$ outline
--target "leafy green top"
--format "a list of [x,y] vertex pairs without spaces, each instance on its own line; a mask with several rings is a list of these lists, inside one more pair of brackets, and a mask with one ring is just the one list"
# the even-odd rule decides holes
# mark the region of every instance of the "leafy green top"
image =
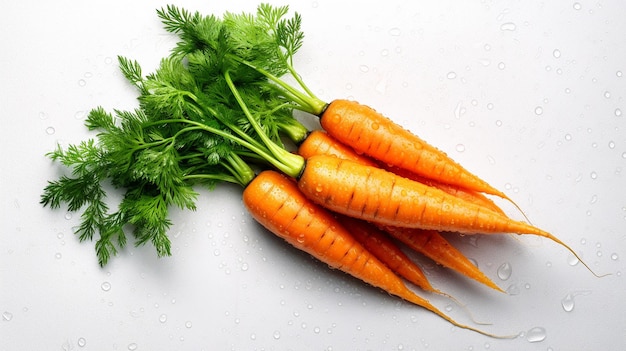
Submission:
[[[230,182],[246,186],[255,175],[250,162],[271,165],[294,177],[298,176],[305,164],[302,158],[289,152],[280,141],[283,134],[295,140],[303,139],[308,131],[292,117],[292,109],[301,107],[285,99],[286,91],[279,85],[268,81],[268,76],[279,76],[292,71],[292,56],[302,45],[303,34],[299,31],[301,18],[297,15],[288,20],[283,19],[288,9],[262,4],[255,15],[226,13],[223,19],[193,13],[170,6],[157,12],[167,31],[178,33],[181,39],[169,57],[164,58],[156,71],[144,76],[138,62],[119,56],[119,68],[129,82],[137,88],[139,107],[132,111],[115,110],[111,113],[98,106],[90,112],[85,122],[87,129],[97,132],[96,137],[64,149],[59,147],[47,156],[71,169],[71,173],[47,184],[41,198],[41,204],[58,209],[64,202],[70,212],[82,210],[81,223],[76,231],[81,240],[92,240],[97,233],[96,249],[99,265],[105,265],[118,249],[127,245],[126,233],[131,227],[136,246],[151,242],[160,256],[171,255],[171,243],[166,233],[171,225],[168,215],[170,206],[194,210],[197,196],[194,186],[203,185],[210,189],[220,182]],[[107,197],[107,183],[125,193],[114,211],[110,209],[110,201]]]

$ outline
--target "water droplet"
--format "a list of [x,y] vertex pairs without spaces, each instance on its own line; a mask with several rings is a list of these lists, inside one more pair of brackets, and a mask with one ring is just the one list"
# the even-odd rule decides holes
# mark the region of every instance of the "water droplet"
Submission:
[[244,262],[244,263],[241,264],[241,270],[243,271],[247,271],[249,269],[249,265],[248,264]]
[[503,122],[500,120],[496,120],[495,124],[499,127],[502,126]]
[[541,106],[537,106],[534,111],[536,115],[542,115],[543,111],[543,108]]
[[595,180],[596,178],[597,180],[597,176],[598,176],[596,172],[594,171],[593,170],[590,174],[591,179]]
[[617,71],[616,74],[617,77],[622,77],[623,73],[622,75],[622,71]]
[[561,301],[561,305],[565,312],[570,312],[574,309],[575,305],[574,301],[574,297],[572,294],[568,293]]
[[493,110],[494,106],[494,104],[492,103],[488,103],[487,105],[487,109],[489,110]]
[[46,134],[51,135],[55,134],[55,128],[51,126],[45,129]]
[[72,219],[72,214],[68,212],[68,213],[65,214],[64,217],[67,221],[68,220]]
[[80,337],[77,342],[77,343],[79,347],[83,347],[86,346],[86,339],[82,337]]
[[506,280],[509,279],[512,273],[512,268],[510,264],[511,263],[505,262],[497,269],[497,273],[498,277],[502,280]]
[[220,251],[219,249],[215,249],[213,253],[215,255],[213,256],[218,256],[220,255]]
[[132,343],[128,345],[128,350],[135,351],[133,350],[137,350],[137,346],[138,347],[136,343]]
[[608,99],[611,97],[611,93],[609,91],[605,91],[604,93],[604,97]]
[[505,63],[504,62],[500,62],[498,63],[498,67],[500,70],[504,70],[506,67]]
[[611,259],[615,261],[619,259],[619,257],[617,253],[612,253],[611,255]]
[[359,68],[361,72],[365,73],[369,71],[369,67],[366,65],[360,65]]
[[389,51],[387,49],[383,49],[383,51],[382,49],[380,53],[381,55],[381,56],[385,57],[389,55]]
[[544,341],[547,335],[545,328],[541,327],[534,327],[528,331],[526,337],[528,341],[532,343]]
[[451,71],[449,72],[448,72],[446,76],[448,80],[449,79],[455,79],[457,76],[456,72],[452,71]]
[[515,31],[516,29],[516,24],[512,22],[506,22],[508,23],[504,23],[500,26],[500,30],[503,31]]
[[568,263],[570,266],[574,266],[578,264],[581,261],[578,258],[573,255],[569,255],[568,259]]
[[614,149],[615,147],[615,142],[613,141],[609,141],[608,146],[610,149]]
[[464,152],[465,150],[465,146],[462,144],[457,144],[455,148],[457,152]]
[[55,254],[55,258],[57,259],[61,259],[62,258],[62,254],[58,252]]
[[80,87],[84,87],[86,85],[86,81],[84,79],[80,79],[78,80],[78,84]]
[[2,320],[5,321],[11,321],[13,317],[13,314],[7,311],[6,311],[2,313]]
[[566,141],[571,141],[572,139],[571,133],[570,135],[569,133],[564,136],[564,137]]
[[561,56],[561,53],[559,49],[555,49],[553,52],[553,57],[558,58],[562,57]]
[[185,321],[185,327],[189,329],[190,328],[192,327],[192,323],[191,321],[187,321],[186,323]]
[[622,115],[622,113],[621,109],[617,108],[614,112],[615,116],[619,116],[618,117]]
[[274,331],[273,336],[273,338],[277,340],[280,339],[280,335],[281,336],[279,331]]
[[579,2],[575,2],[573,5],[573,8],[576,10],[581,10],[582,7],[580,3]]
[[165,323],[167,320],[167,316],[166,314],[162,314],[159,316],[159,320],[161,323]]
[[392,36],[399,36],[401,35],[401,31],[400,29],[396,27],[397,28],[392,28],[389,30],[389,34]]
[[374,123],[371,124],[371,129],[374,130],[378,130],[380,128],[379,124],[374,122]]
[[111,287],[111,284],[108,282],[103,282],[101,285],[101,289],[104,291],[110,291]]

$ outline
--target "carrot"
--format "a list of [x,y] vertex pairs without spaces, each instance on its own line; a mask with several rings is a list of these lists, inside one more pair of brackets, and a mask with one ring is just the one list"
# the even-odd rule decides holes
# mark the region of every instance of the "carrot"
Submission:
[[323,131],[317,130],[313,130],[300,145],[297,152],[305,158],[318,154],[333,155],[345,159],[356,161],[369,166],[379,166],[399,175],[442,190],[463,199],[489,208],[497,212],[504,214],[501,208],[483,194],[478,192],[461,188],[440,182],[420,176],[408,170],[393,166],[389,166],[384,164],[379,164],[366,155],[359,155],[350,147],[341,143],[334,138]]
[[387,292],[430,311],[458,327],[496,338],[512,338],[516,336],[497,336],[457,322],[438,309],[427,300],[417,295],[406,286],[399,277],[360,244],[330,213],[306,198],[299,190],[294,182],[285,176],[274,171],[263,171],[251,182],[246,187],[243,193],[243,201],[250,214],[264,227],[297,248],[310,254],[331,267],[338,269]]
[[427,291],[449,296],[434,288],[427,279],[422,270],[382,231],[373,225],[366,222],[342,215],[336,215],[338,220],[350,233],[355,239],[376,257],[393,271],[415,285]]
[[434,261],[446,267],[456,271],[483,284],[500,292],[505,292],[499,287],[481,271],[458,250],[451,245],[439,232],[431,230],[425,230],[395,227],[389,226],[384,226],[383,229],[392,236],[405,244],[412,249],[430,258]]

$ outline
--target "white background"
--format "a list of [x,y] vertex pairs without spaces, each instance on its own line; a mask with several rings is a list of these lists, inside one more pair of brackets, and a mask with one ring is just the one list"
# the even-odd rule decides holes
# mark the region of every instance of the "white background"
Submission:
[[[543,350],[617,350],[626,347],[626,285],[622,274],[626,255],[626,4],[622,1],[364,1],[312,0],[289,4],[303,15],[306,40],[295,64],[307,82],[323,99],[350,97],[370,105],[416,133],[515,199],[534,223],[568,242],[598,272],[613,275],[596,279],[563,248],[545,239],[507,236],[448,238],[509,294],[497,293],[421,260],[434,285],[464,301],[479,320],[494,323],[482,329],[501,334],[522,333],[515,340],[497,340],[453,327],[434,315],[367,286],[300,253],[262,229],[244,212],[238,187],[224,186],[213,192],[203,192],[196,212],[173,211],[173,257],[157,259],[151,246],[126,248],[106,268],[98,268],[92,242],[80,243],[71,231],[79,222],[79,215],[41,208],[38,200],[45,183],[62,172],[43,155],[58,144],[65,145],[91,137],[82,124],[91,107],[133,109],[136,95],[117,70],[116,55],[137,59],[150,72],[175,42],[162,28],[154,11],[168,3],[159,1],[40,1],[5,1],[0,12],[1,213],[0,250],[0,350]],[[198,1],[186,0],[175,4],[208,14],[256,9],[257,1]],[[435,304],[460,321],[471,323],[461,309],[443,299],[432,298]],[[497,269],[507,263],[513,269],[510,277],[499,278]],[[545,339],[535,343],[534,327],[545,331]],[[522,217],[505,203],[501,203],[514,218]]]

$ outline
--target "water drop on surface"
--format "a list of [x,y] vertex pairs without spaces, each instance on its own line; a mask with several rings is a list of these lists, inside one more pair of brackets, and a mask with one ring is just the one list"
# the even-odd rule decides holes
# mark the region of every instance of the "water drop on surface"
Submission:
[[553,52],[553,57],[555,58],[559,58],[561,57],[561,53],[559,49],[555,49]]
[[79,347],[83,347],[86,346],[86,339],[82,337],[80,337],[77,342],[77,343]]
[[516,29],[516,24],[512,22],[506,22],[508,23],[504,23],[500,26],[500,30],[503,31],[515,31]]
[[604,93],[604,97],[608,99],[611,97],[611,93],[609,91],[605,91]]
[[614,112],[615,116],[619,116],[618,117],[622,115],[622,113],[621,109],[617,108]]
[[446,77],[451,80],[456,78],[457,76],[456,72],[452,71],[447,73]]
[[13,314],[7,311],[6,311],[2,313],[2,320],[5,321],[11,321],[13,317]]
[[400,29],[396,27],[397,28],[392,28],[389,30],[389,34],[392,36],[399,36],[401,35],[401,31]]
[[612,253],[611,255],[611,259],[615,261],[619,259],[619,257],[617,253]]
[[57,259],[61,259],[62,258],[62,254],[57,252],[55,255],[56,260]]
[[104,291],[109,291],[111,288],[111,284],[108,282],[103,282],[101,285],[101,289]]
[[543,108],[539,106],[537,107],[536,107],[534,111],[536,115],[542,115],[543,111]]
[[132,343],[128,345],[128,350],[135,351],[133,350],[137,350],[137,345],[136,343]]
[[162,314],[159,316],[159,320],[161,323],[165,323],[167,320],[167,316],[166,314]]
[[369,67],[366,65],[360,65],[359,68],[361,72],[365,73],[369,71]]
[[45,129],[46,134],[51,135],[55,134],[55,128],[50,126]]
[[273,338],[277,340],[280,339],[280,335],[281,336],[279,331],[275,331],[273,334]]
[[78,84],[80,87],[84,87],[86,85],[86,81],[84,79],[80,79],[78,80]]
[[465,146],[462,144],[457,144],[455,148],[457,152],[464,152],[465,150]]
[[569,312],[570,312],[574,309],[575,305],[574,301],[574,297],[573,295],[568,293],[561,301],[561,305],[564,311]]
[[497,273],[498,277],[502,280],[508,280],[510,277],[512,273],[512,268],[510,264],[511,263],[505,262],[498,268]]
[[575,2],[573,5],[574,10],[580,10],[582,7],[580,3],[579,2]]
[[547,336],[545,328],[541,327],[534,327],[527,332],[526,337],[528,341],[532,343],[544,341],[546,337]]
[[616,74],[617,77],[622,77],[622,71],[617,71]]
[[187,321],[185,324],[185,327],[189,329],[190,328],[192,327],[192,323],[191,321]]
[[594,171],[593,170],[590,174],[591,179],[593,179],[593,180],[597,179],[597,173]]
[[498,63],[498,67],[500,70],[504,70],[506,67],[505,63],[504,62],[500,62]]

